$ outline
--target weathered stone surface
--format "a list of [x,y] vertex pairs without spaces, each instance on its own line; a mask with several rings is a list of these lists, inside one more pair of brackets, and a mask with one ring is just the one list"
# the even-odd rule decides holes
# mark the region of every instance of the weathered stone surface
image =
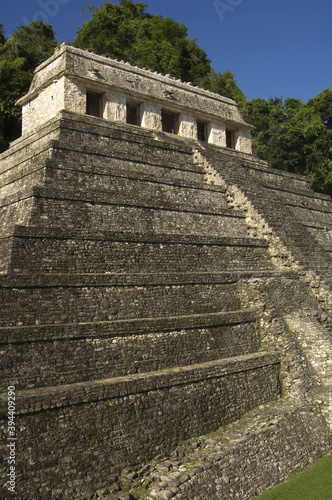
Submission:
[[[198,437],[198,447],[193,450],[192,441],[187,441],[173,452],[171,456],[178,455],[181,449],[182,458],[174,463],[169,472],[161,476],[159,471],[165,461],[151,461],[150,468],[143,478],[132,482],[131,495],[136,499],[146,499],[160,492],[148,482],[153,478],[155,486],[161,478],[163,484],[181,483],[178,491],[168,488],[174,494],[173,498],[181,500],[204,499],[209,498],[217,499],[234,498],[249,499],[254,497],[275,484],[285,480],[308,466],[331,449],[331,436],[327,430],[321,416],[304,403],[298,407],[282,402],[262,406],[246,415],[239,421],[224,428],[210,435]],[[314,425],[322,439],[317,441],[317,435],[311,432]],[[125,473],[118,484],[122,486],[127,477]]]

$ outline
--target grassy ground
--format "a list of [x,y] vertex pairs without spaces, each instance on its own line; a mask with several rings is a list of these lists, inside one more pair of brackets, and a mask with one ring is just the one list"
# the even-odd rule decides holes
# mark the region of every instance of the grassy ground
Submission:
[[273,489],[268,491],[256,498],[260,500],[332,500],[332,455],[328,455],[317,461],[309,468],[293,477],[286,482]]

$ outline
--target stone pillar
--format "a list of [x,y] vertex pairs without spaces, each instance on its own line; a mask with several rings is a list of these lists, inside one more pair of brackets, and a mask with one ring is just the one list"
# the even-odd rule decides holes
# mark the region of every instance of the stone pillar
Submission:
[[103,118],[113,121],[124,123],[126,123],[126,117],[127,113],[126,108],[126,95],[119,92],[111,91],[113,90],[109,90],[104,94],[105,104]]
[[245,153],[252,154],[252,149],[251,132],[250,130],[243,128],[238,128],[235,132],[235,138],[236,150],[240,151]]
[[179,116],[179,130],[178,135],[192,139],[197,139],[197,123],[195,118],[193,114],[191,113],[186,112],[182,112]]
[[64,85],[64,110],[82,114],[86,114],[86,91],[85,84],[79,81],[70,79],[65,76]]
[[209,125],[208,136],[208,143],[210,143],[219,146],[226,147],[226,127],[224,123],[222,122],[217,121],[213,120]]
[[141,104],[142,113],[142,117],[141,126],[145,128],[153,129],[158,131],[162,131],[161,109],[161,105],[157,103],[150,101],[146,101]]

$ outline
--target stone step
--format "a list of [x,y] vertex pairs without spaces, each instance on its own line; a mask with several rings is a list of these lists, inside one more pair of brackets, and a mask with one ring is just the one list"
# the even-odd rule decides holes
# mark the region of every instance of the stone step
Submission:
[[[263,185],[262,188],[255,198],[257,205],[264,208],[264,212],[273,214],[273,206],[278,204],[278,211],[275,216],[281,216],[284,214],[289,218],[294,214],[298,214],[305,221],[304,215],[308,215],[313,214],[318,216],[326,214],[324,215],[331,216],[331,208],[329,200],[320,198],[318,194],[313,191],[309,191],[305,193],[298,194],[293,191],[281,190],[270,188],[265,188]],[[246,191],[248,197],[252,198],[256,193],[253,186]]]
[[35,184],[29,185],[25,177],[21,183],[22,189],[18,190],[18,182],[15,183],[16,189],[15,193],[0,197],[0,205],[4,206],[14,203],[31,196],[84,201],[98,203],[105,203],[119,205],[157,207],[172,209],[181,208],[185,211],[199,211],[216,213],[220,210],[228,209],[227,201],[224,194],[225,189],[218,186],[211,189],[208,184],[201,183],[195,186],[189,186],[184,183],[180,184],[171,183],[168,179],[151,181],[144,179],[106,175],[91,174],[63,171],[58,172],[59,179],[47,179],[46,185],[42,186],[44,171],[38,171],[40,178],[33,178],[29,180]]
[[[211,380],[224,377],[230,374],[249,372],[266,367],[278,367],[280,362],[278,354],[266,352],[254,353],[185,366],[178,366],[165,370],[124,376],[94,381],[56,386],[45,387],[41,389],[17,390],[17,402],[22,404],[17,404],[17,414],[22,415],[32,412],[39,411],[37,399],[43,397],[44,409],[67,407],[70,399],[72,405],[79,404],[83,401],[95,402],[142,392],[146,393],[154,387],[160,389],[184,385],[184,378],[187,383],[196,383],[202,380]],[[7,396],[2,393],[0,397],[0,415],[5,416],[7,409]],[[275,382],[276,370],[271,378]],[[277,393],[279,396],[279,382],[277,382]]]
[[80,323],[152,317],[199,314],[233,311],[241,309],[236,280],[224,282],[223,278],[212,283],[208,279],[185,283],[173,283],[166,284],[156,282],[156,278],[152,275],[152,279],[147,284],[138,279],[136,284],[117,283],[98,283],[70,285],[60,284],[54,287],[46,286],[7,288],[2,288],[0,297],[3,305],[3,310],[0,326],[6,326],[44,324],[64,324],[76,322]]
[[38,387],[79,382],[166,369],[176,366],[182,366],[257,352],[260,346],[260,340],[256,328],[253,313],[238,311],[240,312],[190,317],[143,319],[130,322],[105,322],[100,324],[64,325],[53,327],[43,325],[30,328],[0,328],[0,343],[2,351],[6,353],[6,363],[1,369],[3,379],[7,385],[13,384],[23,388]]
[[[40,152],[25,160],[19,161],[1,174],[0,183],[0,198],[6,197],[24,188],[40,185],[68,182],[79,182],[81,188],[83,183],[88,188],[89,181],[95,186],[102,186],[103,181],[110,182],[110,179],[137,180],[148,182],[154,182],[186,187],[202,187],[204,183],[204,173],[194,165],[190,166],[174,165],[169,166],[150,163],[147,157],[144,162],[125,160],[108,155],[87,155],[79,151],[63,150],[55,145],[58,144],[51,141],[47,150]],[[205,186],[215,191],[223,192],[223,188],[219,186]]]
[[[202,380],[211,380],[224,377],[230,374],[249,372],[266,367],[278,367],[280,362],[278,354],[266,352],[255,353],[185,366],[178,366],[165,370],[148,373],[134,374],[125,376],[61,386],[52,386],[41,389],[17,390],[17,402],[22,404],[17,404],[17,415],[39,411],[38,398],[44,399],[44,409],[54,409],[68,406],[69,399],[73,406],[85,401],[94,402],[121,397],[142,392],[146,393],[154,388],[160,390],[183,385],[184,381],[194,384]],[[7,396],[2,393],[0,397],[0,413],[1,417],[5,415],[7,410]],[[274,394],[276,389],[279,396],[279,382],[275,380],[276,370],[273,370],[272,378],[275,387],[271,389]]]
[[305,221],[306,224],[320,224],[324,226],[328,230],[332,229],[332,212],[321,211],[309,209],[298,207],[290,207],[292,212],[297,219]]
[[43,151],[29,160],[17,163],[19,164],[14,166],[10,169],[0,175],[0,201],[11,196],[18,192],[23,192],[33,186],[41,186],[45,183],[45,179],[47,159],[49,156],[49,151]]
[[17,289],[21,290],[33,288],[48,289],[59,288],[63,289],[68,288],[105,287],[120,286],[118,287],[135,286],[155,286],[202,285],[213,284],[222,285],[234,284],[242,280],[246,280],[258,278],[286,278],[297,279],[299,274],[295,271],[267,270],[238,270],[236,271],[204,272],[173,272],[109,273],[49,273],[32,275],[28,274],[5,274],[0,276],[0,287],[4,290]]
[[241,302],[239,294],[239,282],[259,278],[296,278],[297,274],[271,271],[247,272],[234,272],[226,273],[159,273],[123,275],[119,274],[51,275],[47,274],[34,279],[29,275],[1,276],[2,287],[0,290],[3,310],[1,326],[25,326],[53,324],[84,323],[169,316],[190,316],[194,314],[208,314],[241,310]]
[[[94,154],[88,155],[82,151],[63,149],[59,146],[53,148],[51,159],[47,163],[47,181],[52,182],[60,180],[62,176],[73,176],[77,175],[83,178],[115,177],[127,179],[163,182],[181,186],[198,187],[204,185],[205,173],[201,168],[193,163],[192,158],[192,153],[184,159],[180,159],[177,163],[172,162],[167,164],[154,161],[147,155],[144,159],[125,159],[114,156],[112,153],[102,155],[98,154]],[[211,190],[221,191],[224,189],[220,186],[209,186]]]
[[320,221],[325,219],[331,223],[332,214],[331,205],[326,203],[322,207],[320,203],[313,203],[309,206],[301,203],[297,204],[292,203],[288,202],[289,203],[285,203],[285,210],[290,209],[294,214],[299,216],[300,219],[301,217],[306,224],[311,223],[315,224],[319,224]]
[[174,234],[166,232],[162,233],[157,233],[150,231],[141,232],[135,231],[113,230],[102,230],[96,227],[91,230],[84,228],[67,228],[63,226],[41,227],[15,225],[13,235],[19,237],[32,237],[37,238],[42,237],[56,239],[83,239],[119,241],[128,242],[136,242],[177,243],[201,245],[223,245],[246,246],[255,246],[268,247],[267,239],[246,237],[229,237],[221,235],[197,235],[189,233]]
[[0,233],[2,238],[12,235],[15,225],[28,225],[29,223],[31,214],[34,207],[34,197],[28,197],[16,202],[0,207]]
[[221,210],[229,209],[224,188],[218,187],[211,190],[208,184],[202,183],[196,186],[189,186],[184,183],[180,184],[171,183],[167,180],[151,181],[146,180],[111,176],[89,176],[70,173],[64,176],[59,172],[60,178],[47,183],[44,188],[40,187],[37,196],[49,196],[51,190],[54,197],[73,200],[77,199],[82,201],[132,205],[137,206],[160,206],[171,209],[177,209],[181,208],[185,211],[197,211],[217,213]]
[[[65,150],[73,151],[77,154],[99,155],[105,158],[110,156],[124,160],[144,162],[149,158],[149,163],[169,167],[173,166],[185,169],[200,171],[199,166],[193,166],[192,157],[192,142],[178,136],[174,136],[138,127],[130,127],[126,124],[121,124],[117,122],[100,121],[97,126],[94,118],[85,115],[80,121],[78,115],[62,112],[60,127],[57,144],[55,142],[53,147],[59,147]],[[93,140],[90,132],[93,128]]]
[[42,158],[42,163],[52,156],[51,155],[52,143],[58,139],[59,135],[59,122],[56,118],[50,120],[36,131],[33,132],[12,142],[9,149],[0,154],[0,177],[6,179],[6,175],[11,175],[12,171],[18,168],[18,173],[20,168],[24,169],[24,165],[29,165],[35,163],[35,167],[37,166],[36,159]]
[[56,340],[87,338],[96,339],[122,335],[133,335],[144,334],[152,332],[168,332],[175,331],[179,329],[192,329],[216,327],[222,325],[235,325],[243,323],[252,323],[255,319],[254,311],[241,311],[220,312],[209,314],[198,314],[179,316],[173,316],[149,318],[140,318],[99,322],[94,322],[63,324],[38,324],[40,325],[0,327],[0,344],[18,344],[22,342],[57,341]]
[[[172,273],[236,271],[246,270],[251,271],[268,270],[273,268],[268,250],[268,244],[266,240],[243,238],[221,238],[210,236],[203,237],[192,235],[185,235],[129,233],[82,231],[65,231],[60,228],[37,228],[30,226],[13,229],[14,236],[0,241],[0,247],[6,256],[6,265],[4,271],[27,274],[58,273],[116,273],[121,269],[121,273],[172,272]],[[7,250],[11,251],[10,257]]]
[[[162,201],[160,204],[151,202],[141,203],[130,200],[124,204],[112,203],[108,200],[80,199],[79,193],[65,193],[48,190],[44,188],[34,188],[26,199],[22,202],[12,200],[12,204],[5,207],[2,217],[2,225],[7,234],[13,224],[28,221],[30,225],[42,227],[59,226],[61,221],[63,227],[94,230],[97,226],[101,230],[117,230],[121,227],[123,231],[148,232],[181,234],[182,233],[202,235],[218,235],[238,237],[248,237],[248,232],[244,214],[230,209],[217,209],[210,207],[200,210],[195,207],[184,209],[174,206],[164,207]],[[6,216],[8,209],[14,211]],[[28,209],[24,210],[27,204]]]
[[311,189],[306,190],[296,189],[289,189],[285,186],[281,189],[277,187],[263,183],[261,183],[262,188],[267,190],[279,197],[282,196],[286,200],[288,205],[292,201],[295,206],[299,206],[301,205],[309,208],[312,207],[319,207],[324,208],[330,211],[330,197],[321,193],[315,192]]

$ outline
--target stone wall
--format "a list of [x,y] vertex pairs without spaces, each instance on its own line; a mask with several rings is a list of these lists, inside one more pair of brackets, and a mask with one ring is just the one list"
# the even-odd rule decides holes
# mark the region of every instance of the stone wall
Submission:
[[65,77],[61,77],[60,79],[54,81],[40,93],[35,96],[27,105],[22,108],[22,135],[26,135],[37,127],[45,123],[61,109],[65,109]]

